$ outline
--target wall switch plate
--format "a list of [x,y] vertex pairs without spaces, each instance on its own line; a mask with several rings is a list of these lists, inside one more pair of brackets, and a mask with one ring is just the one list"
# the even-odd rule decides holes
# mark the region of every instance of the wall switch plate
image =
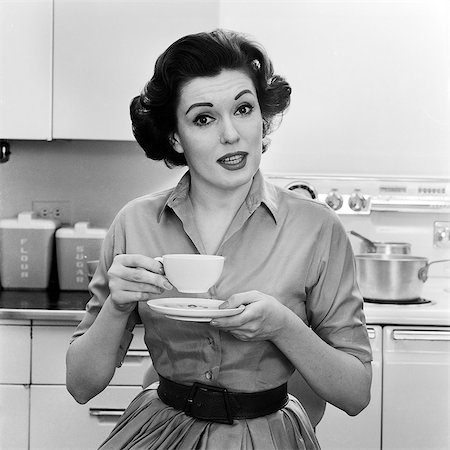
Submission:
[[442,248],[450,248],[450,222],[446,221],[439,221],[435,222],[434,221],[433,243],[435,247]]
[[71,214],[70,201],[57,201],[51,200],[47,201],[43,200],[41,201],[32,201],[32,209],[39,217],[49,219],[57,220],[63,224],[71,224]]

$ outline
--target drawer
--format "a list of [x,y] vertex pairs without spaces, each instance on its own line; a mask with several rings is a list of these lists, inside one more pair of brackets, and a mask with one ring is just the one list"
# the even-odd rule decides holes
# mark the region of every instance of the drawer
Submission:
[[[47,325],[43,326],[33,326],[32,353],[32,384],[65,384],[66,380],[66,370],[65,359],[70,339],[75,329],[75,326],[56,326]],[[141,325],[133,330],[134,337],[129,350],[121,368],[117,369],[109,385],[132,385],[141,386],[145,374],[152,366],[150,357],[144,342],[144,329]]]
[[31,328],[29,325],[20,326],[12,325],[0,325],[0,384],[30,384],[30,362],[31,340],[30,332]]
[[44,385],[36,386],[32,385],[30,395],[30,449],[61,450],[82,450],[96,449],[109,434],[120,416],[135,396],[143,390],[138,387],[110,386],[84,405],[77,404],[67,391],[64,386]]

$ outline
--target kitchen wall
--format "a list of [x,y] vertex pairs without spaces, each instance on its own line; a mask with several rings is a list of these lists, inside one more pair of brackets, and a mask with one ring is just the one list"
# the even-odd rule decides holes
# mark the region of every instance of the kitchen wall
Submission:
[[137,144],[129,142],[95,141],[53,141],[49,142],[31,141],[11,141],[12,154],[9,163],[0,164],[0,217],[12,217],[21,211],[30,210],[33,200],[65,200],[70,201],[72,221],[89,220],[92,226],[108,227],[116,212],[129,200],[146,193],[172,186],[185,170],[181,169],[170,170],[162,163],[149,160]]
[[[276,70],[287,78],[293,89],[291,106],[280,127],[272,136],[272,145],[263,157],[262,168],[266,172],[450,177],[449,126],[449,13],[447,0],[349,1],[263,1],[249,0],[238,2],[240,13],[236,15],[236,1],[221,2],[220,19],[223,27],[246,31],[260,41],[272,56]],[[123,204],[134,197],[175,184],[184,169],[168,170],[163,163],[148,160],[135,142],[56,140],[52,141],[10,141],[12,153],[9,163],[0,164],[0,218],[15,216],[18,212],[30,209],[33,200],[70,200],[72,221],[89,220],[93,226],[106,227]]]

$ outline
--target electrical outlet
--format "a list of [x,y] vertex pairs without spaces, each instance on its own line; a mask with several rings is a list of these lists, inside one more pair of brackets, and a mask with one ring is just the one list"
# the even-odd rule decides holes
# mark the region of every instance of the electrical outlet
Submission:
[[57,220],[64,224],[71,224],[71,216],[70,201],[32,201],[32,210],[40,217],[44,218]]

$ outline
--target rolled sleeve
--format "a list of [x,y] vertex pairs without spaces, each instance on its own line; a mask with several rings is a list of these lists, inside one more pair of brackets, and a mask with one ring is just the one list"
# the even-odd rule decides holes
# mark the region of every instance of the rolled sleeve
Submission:
[[318,247],[318,259],[315,266],[316,274],[316,281],[310,290],[307,300],[307,314],[312,329],[326,342],[335,348],[355,356],[364,363],[372,360],[372,355],[363,308],[363,300],[357,285],[355,264],[353,252],[350,242],[342,225],[337,216],[331,215],[330,223],[322,228],[322,238]]
[[[95,321],[103,305],[110,294],[108,286],[107,269],[111,266],[114,255],[124,253],[117,245],[113,232],[113,228],[116,228],[117,224],[113,223],[103,243],[98,267],[89,285],[89,290],[92,296],[86,306],[86,313],[74,332],[70,340],[70,344],[85,333]],[[133,338],[133,330],[136,324],[141,322],[136,307],[128,319],[118,351],[116,364],[117,368],[121,366]]]

